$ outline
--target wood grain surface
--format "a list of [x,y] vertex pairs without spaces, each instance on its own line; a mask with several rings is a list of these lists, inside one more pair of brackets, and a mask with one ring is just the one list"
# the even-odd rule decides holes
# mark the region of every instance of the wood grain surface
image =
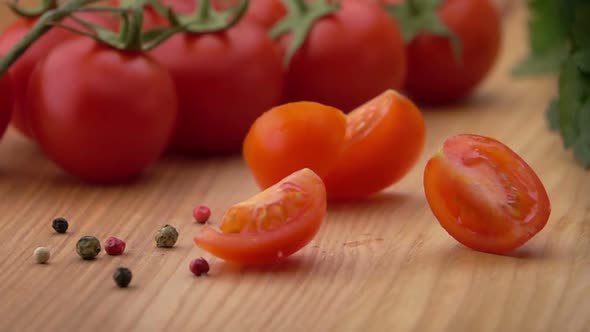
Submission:
[[[201,160],[167,155],[137,182],[114,186],[91,186],[65,175],[32,144],[10,130],[0,143],[0,332],[11,331],[470,331],[590,331],[590,172],[583,171],[563,149],[558,135],[549,131],[544,114],[548,102],[556,93],[556,78],[546,77],[514,80],[510,75],[511,66],[526,53],[525,28],[527,13],[521,1],[506,18],[503,52],[496,69],[470,101],[443,109],[424,109],[428,128],[427,148],[420,162],[407,178],[372,200],[354,204],[331,205],[324,226],[311,244],[281,265],[268,269],[238,268],[211,257],[193,245],[192,238],[199,230],[190,213],[195,205],[203,203],[211,206],[214,219],[220,217],[226,208],[258,191],[239,156]],[[431,213],[424,198],[421,179],[426,160],[448,136],[465,132],[494,136],[513,148],[536,170],[548,189],[554,210],[546,229],[511,256],[483,254],[464,248],[443,231]],[[102,240],[111,235],[126,239],[129,250],[120,258],[102,254],[95,262],[81,261],[74,251],[77,239],[90,233]],[[157,229],[167,222],[179,228],[180,238],[176,249],[155,249],[153,237]],[[134,273],[131,289],[117,289],[111,276],[117,266],[128,266]],[[203,255],[212,264],[209,276],[196,278],[188,271],[189,260]],[[49,265],[36,265],[31,254],[37,246],[47,246],[53,253]],[[56,234],[49,225],[56,216],[68,217],[72,226],[67,234]],[[0,22],[3,27],[13,18],[2,8]]]

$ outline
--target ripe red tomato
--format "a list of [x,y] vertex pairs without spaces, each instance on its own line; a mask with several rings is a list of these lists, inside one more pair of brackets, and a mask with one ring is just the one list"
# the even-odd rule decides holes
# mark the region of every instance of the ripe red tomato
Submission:
[[29,100],[27,107],[34,136],[47,156],[68,172],[89,181],[112,182],[129,179],[138,175],[161,155],[171,137],[177,117],[177,99],[173,81],[168,71],[150,57],[136,52],[116,50],[85,37],[80,37],[59,45],[43,60],[32,74],[28,92]]
[[[454,102],[467,96],[478,86],[490,71],[498,58],[501,40],[501,18],[495,7],[487,0],[445,0],[439,11],[440,20],[460,39],[462,51],[460,55],[460,60],[456,58],[448,38],[431,34],[427,32],[420,33],[407,47],[408,75],[405,87],[411,97],[425,102],[436,103],[443,103]],[[394,0],[388,2],[400,2]]]
[[242,143],[250,127],[257,117],[280,102],[283,90],[284,78],[280,53],[262,27],[248,22],[242,22],[230,29],[216,33],[196,34],[177,34],[153,50],[151,54],[170,71],[174,79],[179,99],[179,119],[172,144],[173,149],[189,152],[216,153],[233,153],[241,150]]
[[276,263],[290,256],[308,244],[318,232],[325,217],[327,205],[325,187],[319,176],[309,169],[302,169],[288,176],[273,186],[245,201],[232,206],[225,214],[220,225],[220,232],[207,224],[194,239],[196,245],[218,257],[230,262],[242,265],[264,265]]
[[[12,122],[13,126],[26,136],[31,137],[31,131],[28,119],[24,112],[25,105],[27,98],[26,92],[31,74],[38,62],[42,59],[56,46],[62,42],[77,35],[64,29],[56,27],[41,37],[14,63],[12,65],[9,70],[13,78],[15,100],[14,101],[14,109],[12,115]],[[20,18],[15,21],[4,30],[0,36],[0,53],[5,54],[15,46],[30,31],[37,21],[37,18]],[[100,24],[106,27],[110,27],[115,23],[105,16],[93,13],[81,13],[76,16],[93,23]],[[66,24],[78,27],[72,20],[66,20]]]
[[[295,54],[289,66],[287,76],[286,101],[312,101],[332,106],[347,112],[359,106],[368,100],[388,89],[397,89],[401,87],[406,75],[405,47],[398,27],[378,4],[366,1],[350,0],[343,0],[339,10],[316,21],[302,46]],[[279,41],[285,50],[291,42],[292,34],[286,34]]]
[[441,150],[427,163],[424,173],[424,188],[429,205],[442,227],[459,242],[472,249],[485,252],[503,254],[520,247],[544,228],[549,218],[551,210],[549,198],[541,181],[529,165],[519,156],[505,145],[494,139],[477,135],[459,135],[446,140]]
[[0,77],[0,138],[2,138],[9,122],[13,107],[13,89],[11,77],[8,71]]

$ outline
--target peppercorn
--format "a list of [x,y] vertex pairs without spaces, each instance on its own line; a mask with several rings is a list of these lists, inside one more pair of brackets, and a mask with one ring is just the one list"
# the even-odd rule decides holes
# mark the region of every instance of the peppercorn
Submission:
[[76,246],[76,250],[79,256],[85,260],[91,260],[95,258],[99,254],[101,250],[101,246],[100,242],[96,237],[92,236],[84,236],[79,239]]
[[43,247],[39,247],[34,250],[34,258],[36,262],[36,263],[43,264],[47,262],[49,260],[50,256],[50,252],[47,248]]
[[120,267],[115,270],[115,271],[113,275],[113,278],[118,287],[123,288],[127,288],[130,283],[133,277],[132,273],[128,268],[124,267]]
[[209,272],[209,265],[207,261],[203,258],[196,258],[190,262],[190,267],[189,265],[190,270],[194,275],[199,276],[202,274],[205,274]]
[[105,250],[107,254],[112,255],[121,255],[124,251],[126,247],[126,243],[122,240],[115,237],[110,237],[105,241],[104,246]]
[[202,224],[206,223],[209,219],[211,215],[211,213],[210,209],[206,206],[202,205],[197,207],[193,210],[193,216],[196,221],[201,224]]
[[58,233],[66,233],[67,230],[69,226],[68,221],[64,218],[61,217],[54,219],[52,223],[52,228]]
[[176,229],[172,226],[167,224],[159,230],[155,236],[155,240],[158,248],[172,248],[175,244],[178,239],[179,234]]

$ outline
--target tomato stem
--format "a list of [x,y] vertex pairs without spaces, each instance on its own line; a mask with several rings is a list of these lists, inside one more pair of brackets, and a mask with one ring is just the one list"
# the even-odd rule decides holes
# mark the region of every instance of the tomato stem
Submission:
[[276,39],[288,33],[292,33],[293,37],[285,55],[284,66],[287,67],[298,50],[304,43],[308,35],[316,21],[339,10],[341,8],[339,3],[332,3],[325,0],[318,0],[311,3],[307,3],[303,0],[282,0],[288,11],[287,16],[273,26],[270,32],[271,38]]
[[42,15],[46,12],[50,10],[54,9],[58,7],[58,0],[42,0],[39,6],[35,8],[31,9],[27,9],[22,7],[18,4],[18,0],[9,1],[8,5],[12,12],[19,16],[26,17],[38,17]]
[[195,14],[189,15],[179,15],[170,10],[168,15],[168,19],[171,26],[184,32],[197,34],[215,32],[227,30],[239,22],[246,12],[249,5],[249,0],[242,0],[237,4],[225,10],[219,11],[215,10],[211,5],[210,0],[204,0],[200,2]]
[[48,32],[54,27],[55,23],[61,21],[68,16],[72,14],[75,10],[91,3],[99,1],[100,0],[73,0],[60,7],[45,12],[39,19],[29,32],[29,33],[24,36],[18,44],[17,44],[0,59],[0,76],[2,76],[9,67],[38,39]]
[[198,5],[197,12],[197,17],[201,20],[208,20],[211,15],[211,9],[210,2],[208,1],[200,1]]

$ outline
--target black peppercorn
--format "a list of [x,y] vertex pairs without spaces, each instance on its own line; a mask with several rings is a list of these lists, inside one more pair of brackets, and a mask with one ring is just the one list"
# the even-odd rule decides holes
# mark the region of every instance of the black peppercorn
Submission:
[[58,233],[65,233],[67,230],[69,226],[68,221],[64,218],[60,217],[53,220],[52,224],[52,228]]
[[126,288],[130,283],[132,279],[132,273],[128,268],[124,267],[120,267],[115,270],[115,271],[113,275],[113,278],[119,288]]
[[96,237],[92,236],[85,236],[80,238],[76,246],[76,251],[80,257],[86,260],[91,260],[95,258],[99,254],[101,250],[101,246],[100,242]]

